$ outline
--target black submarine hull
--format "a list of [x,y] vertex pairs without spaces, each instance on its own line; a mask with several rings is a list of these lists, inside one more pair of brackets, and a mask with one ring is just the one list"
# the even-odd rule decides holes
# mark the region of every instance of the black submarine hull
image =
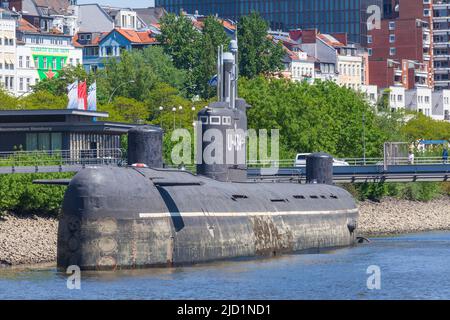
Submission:
[[68,187],[63,204],[63,214],[59,225],[57,263],[59,268],[66,268],[71,265],[77,265],[83,270],[110,270],[182,265],[237,258],[278,255],[282,254],[349,246],[355,243],[355,230],[358,217],[358,209],[352,196],[343,189],[329,185],[302,185],[295,183],[233,183],[221,182],[183,172],[147,169],[119,168],[93,168],[84,170],[76,175]]

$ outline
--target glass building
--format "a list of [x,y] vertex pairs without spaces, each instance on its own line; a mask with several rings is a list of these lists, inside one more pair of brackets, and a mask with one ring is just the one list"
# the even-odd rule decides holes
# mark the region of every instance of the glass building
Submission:
[[349,41],[366,44],[367,30],[366,24],[367,18],[367,8],[371,5],[378,5],[382,11],[383,5],[383,0],[218,0],[214,1],[210,0],[156,0],[156,6],[163,7],[169,12],[179,13],[181,9],[189,13],[193,13],[197,12],[202,15],[213,15],[217,14],[223,18],[237,20],[239,16],[248,14],[254,11],[258,12],[269,22],[271,30],[281,30],[286,31],[299,28],[304,29],[316,28],[323,33],[327,33],[344,32],[348,33]]

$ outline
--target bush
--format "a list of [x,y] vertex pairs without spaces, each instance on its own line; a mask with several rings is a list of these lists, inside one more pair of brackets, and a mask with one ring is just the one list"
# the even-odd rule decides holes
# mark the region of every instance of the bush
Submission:
[[41,215],[52,215],[57,216],[59,213],[66,187],[62,186],[52,186],[36,185],[32,184],[33,180],[42,179],[65,179],[73,177],[73,173],[53,173],[51,174],[16,174],[0,175],[0,212],[11,212],[24,215],[34,214]]

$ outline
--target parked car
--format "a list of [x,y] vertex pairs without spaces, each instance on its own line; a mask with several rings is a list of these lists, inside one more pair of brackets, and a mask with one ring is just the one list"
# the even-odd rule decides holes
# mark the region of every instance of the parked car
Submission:
[[[311,154],[309,153],[300,153],[302,154],[297,154],[294,166],[297,167],[306,167],[306,158]],[[333,158],[333,166],[349,166],[349,163],[345,161]]]

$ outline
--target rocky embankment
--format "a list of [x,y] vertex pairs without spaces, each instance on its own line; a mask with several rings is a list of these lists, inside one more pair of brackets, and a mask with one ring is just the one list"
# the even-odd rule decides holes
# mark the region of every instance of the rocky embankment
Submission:
[[360,203],[360,216],[358,228],[359,235],[367,236],[396,234],[446,230],[450,230],[450,197],[445,197],[427,203],[386,198],[381,203],[367,202]]
[[[385,199],[380,203],[366,202],[360,203],[359,235],[366,236],[445,230],[450,230],[450,196],[427,203],[393,199]],[[54,263],[56,258],[57,228],[58,224],[57,219],[37,217],[26,218],[8,214],[0,217],[0,265],[12,265],[46,263]]]
[[26,218],[7,214],[0,217],[0,265],[9,265],[32,264],[52,262],[56,261],[56,255],[57,233],[58,223],[56,219],[39,217],[32,217]]

